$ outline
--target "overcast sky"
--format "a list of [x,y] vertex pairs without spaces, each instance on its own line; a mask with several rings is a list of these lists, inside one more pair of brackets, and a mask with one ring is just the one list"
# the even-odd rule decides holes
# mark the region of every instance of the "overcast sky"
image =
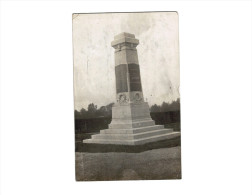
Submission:
[[150,106],[154,104],[160,104],[164,101],[169,102],[176,100],[179,96],[179,64],[178,31],[178,16],[176,12],[159,12],[154,13],[128,13],[106,14],[79,14],[73,15],[73,26],[74,70],[74,81],[75,109],[87,108],[88,104],[93,103],[99,107],[115,101],[115,87],[114,50],[111,46],[114,36],[122,32],[128,32],[134,34],[140,43],[137,47],[140,69],[143,92],[144,97],[148,102]]

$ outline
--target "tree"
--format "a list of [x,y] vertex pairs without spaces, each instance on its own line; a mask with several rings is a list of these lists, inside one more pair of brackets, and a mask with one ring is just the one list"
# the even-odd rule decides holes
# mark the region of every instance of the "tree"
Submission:
[[112,116],[112,108],[114,104],[115,103],[111,103],[107,105],[106,104],[107,116]]
[[107,110],[106,106],[102,106],[98,109],[100,110],[97,110],[97,114],[100,116],[106,116],[107,114]]
[[170,105],[168,103],[164,102],[163,102],[161,106],[161,112],[168,112],[170,109]]
[[95,105],[92,103],[88,105],[88,112],[93,113],[95,113],[97,110],[97,105]]
[[97,116],[96,115],[97,109],[97,105],[95,105],[92,103],[88,105],[87,117],[89,118]]
[[81,118],[81,113],[79,111],[75,110],[74,113],[75,120],[76,119],[81,119],[82,117]]
[[87,113],[86,109],[83,108],[80,110],[81,118],[86,118],[87,117]]
[[150,112],[163,112],[176,111],[180,110],[180,98],[179,98],[171,103],[164,102],[160,105],[162,106],[160,106],[156,104],[155,103],[152,107],[151,105]]
[[150,112],[160,112],[161,111],[160,106],[159,106],[156,104],[155,103],[152,107],[151,105]]

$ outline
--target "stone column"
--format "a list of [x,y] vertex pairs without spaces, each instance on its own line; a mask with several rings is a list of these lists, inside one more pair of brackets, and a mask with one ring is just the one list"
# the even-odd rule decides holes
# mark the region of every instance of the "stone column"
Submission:
[[144,98],[142,90],[142,86],[140,72],[140,68],[138,58],[137,50],[136,48],[139,43],[139,40],[135,38],[135,35],[128,33],[124,32],[114,37],[114,41],[112,41],[111,45],[115,50],[115,65],[116,87],[116,103],[112,111],[112,122],[110,126],[113,129],[114,123],[123,123],[127,122],[131,123],[131,121],[142,119],[146,119],[151,120],[150,115],[148,103],[144,102]]
[[115,51],[115,63],[116,85],[116,94],[117,102],[121,103],[132,102],[136,102],[143,101],[142,84],[141,85],[140,69],[138,60],[138,56],[136,48],[139,43],[139,40],[134,38],[136,37],[132,34],[128,33],[122,33],[116,36],[115,35],[115,40],[111,44]]

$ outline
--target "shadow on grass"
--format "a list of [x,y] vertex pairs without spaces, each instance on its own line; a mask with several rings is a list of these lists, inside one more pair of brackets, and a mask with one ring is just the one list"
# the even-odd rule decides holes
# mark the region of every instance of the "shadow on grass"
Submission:
[[181,145],[181,141],[180,136],[172,139],[159,141],[157,142],[148,143],[141,145],[131,146],[133,145],[123,145],[103,144],[92,144],[82,143],[82,141],[76,141],[75,146],[75,152],[80,152],[99,153],[118,152],[134,153],[138,153],[154,149],[165,148],[167,148],[179,146]]

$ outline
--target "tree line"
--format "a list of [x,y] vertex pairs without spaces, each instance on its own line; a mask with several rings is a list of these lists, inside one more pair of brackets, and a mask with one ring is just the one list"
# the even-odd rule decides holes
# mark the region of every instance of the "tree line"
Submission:
[[[75,110],[74,115],[75,113],[75,119],[87,119],[92,118],[107,117],[111,117],[112,115],[112,107],[114,104],[115,103],[111,103],[105,106],[101,106],[99,109],[94,103],[90,103],[87,109],[82,108],[80,111]],[[155,104],[150,107],[150,112],[153,113],[158,112],[162,112],[179,111],[180,109],[180,100],[178,97],[178,99],[170,103],[164,102],[160,105]]]

